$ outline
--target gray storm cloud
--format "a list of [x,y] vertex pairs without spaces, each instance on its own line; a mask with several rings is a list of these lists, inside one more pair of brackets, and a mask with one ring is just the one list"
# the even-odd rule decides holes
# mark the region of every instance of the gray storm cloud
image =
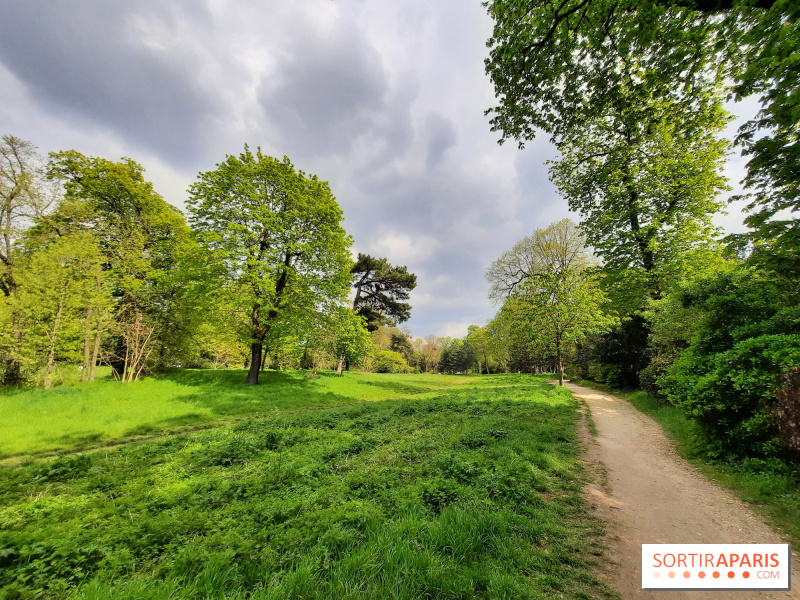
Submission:
[[521,152],[511,143],[499,146],[483,112],[494,103],[492,87],[484,73],[485,42],[493,25],[479,2],[408,0],[312,0],[265,3],[247,0],[199,3],[189,0],[121,3],[102,0],[27,2],[0,0],[0,118],[14,125],[0,124],[0,131],[29,139],[45,151],[73,148],[113,159],[126,155],[142,162],[167,200],[181,207],[196,172],[209,169],[227,154],[240,153],[245,143],[281,157],[286,153],[297,167],[329,181],[345,213],[345,227],[354,237],[356,250],[383,256],[419,274],[419,285],[412,295],[412,331],[419,336],[429,333],[466,333],[466,324],[483,324],[497,309],[488,302],[484,271],[492,260],[534,229],[571,215],[547,178],[546,160],[556,155],[546,138],[535,139]]

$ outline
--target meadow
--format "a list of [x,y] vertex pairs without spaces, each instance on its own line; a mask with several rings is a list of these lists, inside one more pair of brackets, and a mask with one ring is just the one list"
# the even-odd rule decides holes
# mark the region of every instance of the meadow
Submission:
[[281,415],[287,412],[317,408],[328,408],[360,401],[378,401],[400,396],[418,396],[463,385],[476,386],[487,385],[486,381],[477,376],[446,376],[437,374],[401,375],[349,372],[342,378],[331,372],[321,372],[319,379],[305,379],[302,371],[267,371],[261,374],[261,386],[244,386],[245,370],[187,370],[164,373],[157,378],[148,377],[132,384],[121,384],[108,377],[89,383],[73,381],[46,391],[24,388],[0,394],[0,460],[27,455],[73,451],[148,437],[158,434],[202,428],[252,417]]
[[[581,492],[586,477],[575,432],[580,413],[568,392],[546,384],[546,378],[517,375],[474,377],[361,374],[306,380],[298,373],[271,373],[263,385],[253,389],[238,383],[241,373],[189,371],[131,384],[127,402],[136,405],[114,435],[126,435],[147,413],[146,395],[169,395],[168,408],[146,423],[162,429],[159,438],[62,456],[31,459],[0,469],[0,598],[141,599],[193,598],[312,599],[594,598],[615,597],[596,576],[602,566],[602,525],[590,512]],[[91,424],[92,407],[111,402],[114,382],[99,383],[50,392],[47,409],[69,411],[58,403],[86,402],[75,423]],[[195,412],[208,429],[183,433],[170,432],[171,423]],[[23,392],[9,395],[35,401]]]

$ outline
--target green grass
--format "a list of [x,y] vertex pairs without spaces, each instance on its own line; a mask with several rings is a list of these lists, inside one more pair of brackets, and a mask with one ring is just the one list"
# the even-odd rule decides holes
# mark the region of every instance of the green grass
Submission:
[[[678,408],[649,396],[643,391],[613,391],[614,394],[629,401],[639,410],[655,419],[673,441],[679,454],[697,467],[710,479],[730,489],[743,500],[749,503],[766,518],[769,523],[787,536],[794,547],[800,546],[800,467],[777,460],[742,460],[722,461],[709,459],[705,453],[705,447],[699,427]],[[576,384],[608,391],[605,386],[592,382],[573,380]]]
[[[261,411],[274,401],[279,411],[210,429],[67,457],[46,459],[0,469],[0,598],[165,599],[475,599],[601,598],[614,596],[595,576],[602,539],[601,523],[592,515],[581,493],[585,475],[576,438],[577,406],[566,391],[544,384],[546,378],[514,375],[458,379],[445,377],[360,375],[339,380],[321,378],[291,405],[291,389],[241,389],[241,402],[258,404]],[[205,373],[189,372],[153,384],[204,388],[209,398],[190,402],[224,414],[245,414],[224,403],[225,385]],[[379,399],[404,392],[405,399]]]
[[491,385],[491,380],[474,376],[419,375],[415,376],[350,372],[344,377],[322,372],[319,379],[305,380],[302,372],[263,372],[260,386],[244,385],[245,371],[179,370],[161,376],[127,384],[120,383],[109,378],[90,383],[72,382],[46,391],[39,389],[18,389],[0,396],[0,458],[89,448],[154,434],[202,427],[252,416],[282,414],[287,411],[332,407],[357,401],[376,401],[415,394],[420,396],[456,386],[476,386]]

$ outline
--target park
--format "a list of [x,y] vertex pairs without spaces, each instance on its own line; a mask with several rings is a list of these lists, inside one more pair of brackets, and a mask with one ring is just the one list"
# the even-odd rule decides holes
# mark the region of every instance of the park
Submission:
[[[493,0],[468,6],[312,0],[269,8],[242,0],[230,11],[212,2],[200,7],[8,7],[6,42],[0,43],[0,556],[0,600],[120,599],[263,600],[634,599],[647,592],[641,554],[646,544],[800,544],[800,249],[797,58],[800,46],[800,8],[787,0]],[[756,599],[766,583],[731,571]]]

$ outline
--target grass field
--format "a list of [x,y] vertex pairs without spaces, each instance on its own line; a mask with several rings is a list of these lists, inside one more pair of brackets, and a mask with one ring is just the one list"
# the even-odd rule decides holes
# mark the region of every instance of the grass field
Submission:
[[[674,442],[680,455],[690,461],[714,481],[731,489],[743,500],[751,504],[766,517],[771,524],[788,535],[794,548],[800,546],[800,467],[778,460],[760,460],[756,459],[723,461],[709,459],[705,452],[703,438],[697,425],[686,417],[682,411],[676,407],[659,401],[642,391],[613,391],[614,394],[629,401],[638,409],[655,419]],[[573,379],[575,384],[602,389],[606,388],[595,383]]]
[[91,383],[73,382],[44,391],[39,389],[23,389],[0,395],[0,459],[23,455],[88,448],[167,431],[177,431],[207,426],[250,416],[280,415],[288,411],[333,407],[357,401],[376,401],[399,396],[420,395],[454,387],[487,385],[487,381],[477,376],[413,375],[380,375],[352,371],[340,378],[333,373],[322,373],[319,379],[305,380],[302,372],[282,372],[268,371],[261,374],[261,386],[245,386],[245,371],[181,370],[155,378],[148,378],[129,384],[122,384],[109,378]]
[[[475,377],[352,375],[308,381],[291,374],[271,375],[269,383],[256,389],[229,385],[241,373],[186,372],[140,385],[146,393],[170,395],[170,413],[159,414],[154,426],[192,410],[222,421],[210,429],[64,457],[42,459],[0,469],[0,598],[141,599],[473,599],[601,598],[614,596],[596,577],[602,541],[601,523],[591,515],[581,493],[585,477],[576,438],[577,406],[566,391],[544,384],[545,379],[519,375]],[[94,406],[94,389],[108,403],[114,403],[113,389],[101,382],[81,389],[80,399],[66,394],[55,397]],[[52,396],[47,400],[54,411],[65,411]],[[79,423],[90,424],[92,411],[88,407]]]

